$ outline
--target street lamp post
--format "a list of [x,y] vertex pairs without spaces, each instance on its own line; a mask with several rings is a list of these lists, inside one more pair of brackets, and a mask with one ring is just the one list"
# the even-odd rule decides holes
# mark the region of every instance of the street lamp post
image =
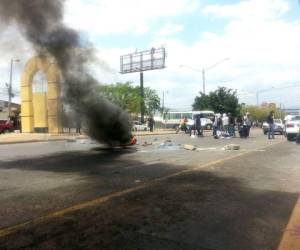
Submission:
[[257,108],[259,105],[259,93],[268,92],[266,91],[271,91],[276,88],[272,86],[272,87],[268,89],[258,90],[256,92],[256,104]]
[[9,84],[8,87],[8,115],[10,120],[11,116],[11,107],[12,91],[12,85],[13,69],[13,62],[20,62],[20,60],[18,59],[11,59],[10,66]]
[[300,85],[300,84],[295,84],[286,86],[278,87],[271,86],[271,88],[261,90],[257,90],[256,93],[256,103],[258,107],[259,105],[259,93],[267,92],[269,91],[283,89],[295,87],[299,87]]
[[162,110],[164,114],[164,90],[162,93]]
[[208,67],[203,67],[202,70],[196,69],[192,67],[184,65],[180,65],[180,67],[185,67],[195,71],[203,73],[202,74],[202,85],[204,95],[206,92],[206,71],[207,71],[217,66],[225,61],[229,60],[229,58],[225,58],[221,60]]
[[205,89],[206,91],[205,87],[206,89],[205,82],[205,70],[203,67],[202,72],[202,82],[203,92],[205,95]]
[[165,94],[169,93],[167,92],[169,91],[162,91],[162,112],[164,113],[165,107],[164,103],[165,105]]

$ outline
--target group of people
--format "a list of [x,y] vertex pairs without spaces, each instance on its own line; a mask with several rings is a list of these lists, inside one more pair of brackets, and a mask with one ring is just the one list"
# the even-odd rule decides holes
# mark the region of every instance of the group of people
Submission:
[[218,139],[220,135],[227,137],[236,137],[236,127],[241,138],[245,138],[249,137],[250,133],[250,129],[252,124],[249,111],[243,116],[238,116],[236,119],[231,113],[225,114],[227,113],[221,114],[216,114],[213,119],[213,134],[214,138]]
[[[238,116],[236,119],[231,113],[225,114],[227,113],[221,114],[215,114],[212,120],[213,123],[212,126],[213,133],[212,134],[217,140],[220,136],[229,137],[236,137],[236,126],[241,137],[246,139],[249,135],[252,122],[250,118],[250,113],[246,112],[245,116]],[[195,136],[202,137],[203,135],[203,129],[202,122],[203,114],[197,114],[191,119],[187,119],[186,117],[181,121],[180,128],[191,136]]]

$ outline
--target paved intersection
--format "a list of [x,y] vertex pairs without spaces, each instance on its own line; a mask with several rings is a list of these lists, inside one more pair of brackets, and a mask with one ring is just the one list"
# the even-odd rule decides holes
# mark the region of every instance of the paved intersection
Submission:
[[[281,137],[270,141],[258,131],[253,131],[251,138],[244,140],[238,139],[228,140],[224,139],[216,140],[207,134],[204,138],[192,139],[185,135],[148,136],[139,138],[139,144],[136,149],[116,150],[112,151],[84,139],[73,142],[47,142],[7,145],[0,145],[0,203],[0,246],[5,249],[15,248],[42,249],[216,249],[277,249],[298,198],[300,183],[299,147]],[[231,142],[238,143],[242,146],[239,151],[223,151],[222,147]],[[204,150],[198,152],[181,149],[184,143],[193,143]]]

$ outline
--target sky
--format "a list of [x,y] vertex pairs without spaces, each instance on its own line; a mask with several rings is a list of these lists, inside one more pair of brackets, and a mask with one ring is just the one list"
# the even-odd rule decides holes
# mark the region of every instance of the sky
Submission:
[[[300,107],[300,5],[298,0],[229,0],[223,1],[209,0],[66,0],[64,20],[65,24],[75,29],[81,34],[82,44],[92,43],[99,59],[99,64],[93,66],[93,71],[98,80],[103,83],[110,83],[132,81],[134,85],[139,85],[139,73],[120,75],[120,55],[162,46],[166,48],[167,56],[165,69],[144,72],[144,85],[155,89],[160,96],[165,92],[165,106],[174,110],[190,110],[195,97],[202,89],[202,77],[201,70],[206,68],[206,92],[217,90],[218,86],[223,86],[237,90],[240,101],[250,105],[256,104],[256,96],[258,92],[259,102],[273,102],[289,107]],[[1,32],[0,43],[1,56],[0,61],[0,99],[8,98],[5,92],[5,84],[9,79],[10,58],[21,59],[13,64],[13,87],[18,95],[20,89],[19,85],[21,72],[27,60],[34,55],[29,45],[19,33],[16,27],[12,26]],[[13,101],[20,102],[20,96],[16,95]]]

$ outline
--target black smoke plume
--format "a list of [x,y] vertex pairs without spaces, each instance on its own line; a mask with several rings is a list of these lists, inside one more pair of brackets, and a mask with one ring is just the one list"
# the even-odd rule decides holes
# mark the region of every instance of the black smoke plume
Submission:
[[65,26],[63,22],[64,0],[0,0],[0,15],[1,29],[4,29],[3,24],[17,24],[25,37],[32,45],[35,50],[39,55],[48,54],[54,57],[61,71],[62,79],[62,87],[64,95],[63,101],[66,103],[84,120],[88,130],[88,134],[93,138],[101,142],[104,142],[110,145],[119,145],[129,142],[131,138],[131,122],[129,116],[118,107],[99,95],[96,90],[98,83],[96,79],[89,73],[87,64],[93,59],[93,49],[80,49],[80,38],[78,33],[74,30]]

